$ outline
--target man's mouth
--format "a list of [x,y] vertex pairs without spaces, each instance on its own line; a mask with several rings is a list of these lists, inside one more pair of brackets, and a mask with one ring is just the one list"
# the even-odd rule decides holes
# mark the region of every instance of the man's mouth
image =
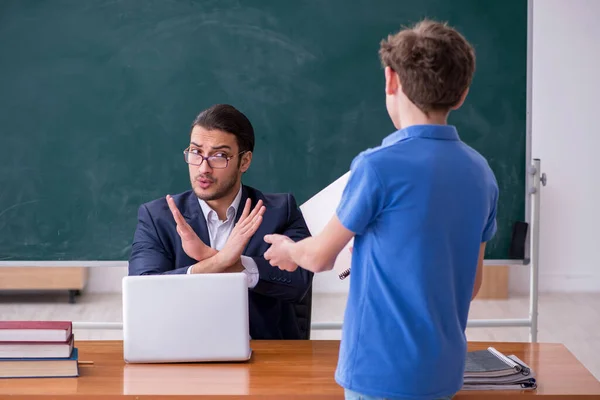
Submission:
[[195,180],[202,189],[206,189],[208,188],[214,183],[213,180],[205,178],[199,178]]

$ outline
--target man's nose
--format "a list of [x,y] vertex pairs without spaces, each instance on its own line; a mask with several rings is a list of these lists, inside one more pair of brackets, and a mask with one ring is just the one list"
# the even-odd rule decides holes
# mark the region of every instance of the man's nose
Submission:
[[199,172],[201,173],[212,172],[212,169],[208,161],[208,160],[205,159],[201,164],[199,167]]

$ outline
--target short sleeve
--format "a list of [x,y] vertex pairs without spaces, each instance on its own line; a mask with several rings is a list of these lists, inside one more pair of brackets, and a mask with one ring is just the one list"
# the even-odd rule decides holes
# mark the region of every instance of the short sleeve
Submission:
[[491,201],[490,210],[486,224],[483,233],[482,238],[482,242],[487,242],[493,238],[496,233],[497,229],[497,220],[496,213],[497,215],[498,193],[498,188],[495,184],[493,193],[491,197]]
[[383,202],[383,189],[380,179],[373,167],[364,156],[359,155],[352,163],[349,179],[343,192],[342,197],[337,209],[337,215],[342,224],[348,229],[356,234],[360,234],[364,233],[366,229],[375,219],[381,211]]

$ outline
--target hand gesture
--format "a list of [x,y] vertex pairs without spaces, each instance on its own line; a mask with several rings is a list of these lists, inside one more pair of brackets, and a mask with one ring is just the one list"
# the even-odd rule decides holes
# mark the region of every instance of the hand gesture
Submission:
[[299,267],[291,258],[289,250],[289,245],[294,243],[293,240],[286,236],[277,234],[271,234],[264,237],[265,242],[270,243],[271,247],[265,252],[264,257],[266,260],[270,262],[270,265],[275,266],[282,270],[293,272]]
[[167,195],[167,202],[177,226],[177,232],[181,238],[183,250],[191,258],[197,261],[201,261],[211,256],[211,248],[203,242],[185,220],[176,206],[173,198],[169,195]]
[[219,253],[220,261],[226,266],[231,266],[239,260],[247,244],[251,238],[256,232],[262,221],[262,217],[265,211],[262,200],[259,200],[254,209],[250,213],[251,205],[251,200],[247,199],[244,209],[239,220],[233,229],[226,243]]

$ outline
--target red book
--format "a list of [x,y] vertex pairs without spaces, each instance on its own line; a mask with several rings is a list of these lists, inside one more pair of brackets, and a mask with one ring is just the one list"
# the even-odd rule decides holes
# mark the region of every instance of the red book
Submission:
[[0,342],[49,342],[64,343],[68,341],[72,334],[72,321],[0,321]]

